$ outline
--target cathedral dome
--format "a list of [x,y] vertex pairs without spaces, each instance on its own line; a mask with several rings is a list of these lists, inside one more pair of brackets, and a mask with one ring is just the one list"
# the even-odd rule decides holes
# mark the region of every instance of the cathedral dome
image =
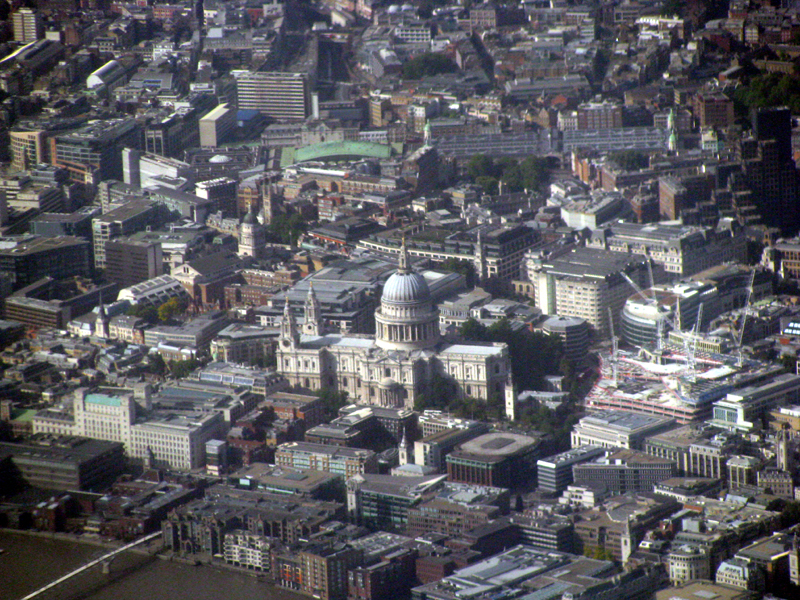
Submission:
[[398,271],[391,276],[386,282],[384,286],[381,301],[396,304],[412,304],[430,301],[430,291],[424,277],[418,273],[412,272],[404,272]]
[[242,224],[253,225],[257,225],[258,223],[257,216],[253,209],[252,205],[242,220]]

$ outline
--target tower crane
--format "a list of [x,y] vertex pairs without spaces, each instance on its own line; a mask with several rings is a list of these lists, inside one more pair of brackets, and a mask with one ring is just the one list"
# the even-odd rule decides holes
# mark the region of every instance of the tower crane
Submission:
[[743,314],[741,327],[736,338],[736,344],[738,356],[737,364],[738,368],[743,366],[743,354],[742,350],[743,338],[747,319],[750,313],[750,306],[756,272],[755,267],[751,274]]
[[618,384],[618,338],[615,334],[614,327],[614,323],[612,310],[609,306],[608,311],[612,345],[612,375],[615,388]]

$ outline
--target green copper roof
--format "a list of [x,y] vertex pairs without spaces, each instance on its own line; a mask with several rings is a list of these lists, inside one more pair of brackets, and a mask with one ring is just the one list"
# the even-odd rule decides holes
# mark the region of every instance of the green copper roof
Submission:
[[115,397],[102,394],[87,394],[85,399],[87,403],[98,404],[108,406],[115,406],[119,407],[122,403],[122,399],[118,397]]
[[393,153],[390,145],[364,141],[333,141],[314,144],[300,148],[295,151],[295,162],[302,162],[314,160],[324,160],[362,158],[389,159]]

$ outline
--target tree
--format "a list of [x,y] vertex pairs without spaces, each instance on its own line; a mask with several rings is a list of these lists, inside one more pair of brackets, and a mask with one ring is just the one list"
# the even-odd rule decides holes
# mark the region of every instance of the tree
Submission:
[[136,317],[141,318],[151,324],[155,323],[158,319],[158,313],[156,308],[152,306],[138,305],[133,305],[128,310],[126,314]]
[[475,179],[475,183],[483,188],[484,193],[488,195],[496,195],[498,191],[498,181],[495,177],[489,176],[481,176]]
[[647,154],[637,150],[623,150],[621,151],[613,152],[608,155],[609,159],[622,169],[628,171],[637,171],[648,167],[649,161]]
[[296,213],[289,214],[278,214],[274,215],[269,226],[269,232],[273,238],[284,244],[295,246],[301,234],[307,231],[307,224],[300,214]]
[[163,303],[157,310],[158,318],[163,322],[168,321],[174,317],[183,313],[187,309],[187,304],[185,300],[174,297]]
[[522,496],[519,494],[517,494],[515,502],[515,511],[518,512],[523,512],[524,508],[524,504]]
[[425,53],[414,58],[406,62],[403,66],[403,77],[407,79],[417,80],[425,77],[432,76],[444,73],[451,73],[458,70],[457,65],[449,58],[443,54],[439,53]]
[[472,288],[477,284],[477,276],[474,264],[468,260],[452,258],[449,258],[438,265],[440,269],[461,274],[465,277],[467,287]]
[[476,341],[483,342],[489,340],[489,335],[486,327],[475,319],[474,318],[470,318],[461,325],[459,329],[459,335],[466,341]]
[[686,6],[685,0],[666,0],[662,3],[661,10],[661,15],[667,17],[679,16],[678,17],[683,16]]
[[788,501],[781,512],[780,521],[781,519],[781,528],[787,528],[800,523],[800,502],[794,501]]
[[520,163],[520,168],[524,189],[533,190],[538,190],[545,186],[549,182],[550,176],[550,167],[547,159],[542,157],[529,156]]
[[478,154],[471,157],[466,166],[466,171],[470,178],[474,181],[483,176],[493,177],[497,175],[497,169],[492,158],[484,154]]
[[348,396],[349,396],[348,392],[343,390],[341,391],[330,388],[324,388],[317,393],[318,396],[322,401],[325,411],[329,418],[335,418],[341,408],[347,405]]
[[186,377],[194,371],[200,364],[198,360],[194,358],[183,360],[169,362],[170,375],[176,379],[181,379]]

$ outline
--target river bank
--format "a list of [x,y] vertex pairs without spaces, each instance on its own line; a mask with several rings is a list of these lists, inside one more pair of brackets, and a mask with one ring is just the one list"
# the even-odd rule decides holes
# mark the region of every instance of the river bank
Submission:
[[[112,562],[109,574],[104,575],[99,567],[81,575],[41,596],[41,600],[217,600],[251,600],[255,598],[266,600],[301,600],[306,597],[270,584],[250,574],[219,569],[208,565],[197,566],[174,560],[162,560],[141,550],[123,553]],[[17,600],[87,562],[107,552],[107,544],[97,542],[66,539],[62,536],[50,537],[46,534],[29,535],[8,530],[0,530],[0,549],[5,550],[0,556],[0,600]]]

